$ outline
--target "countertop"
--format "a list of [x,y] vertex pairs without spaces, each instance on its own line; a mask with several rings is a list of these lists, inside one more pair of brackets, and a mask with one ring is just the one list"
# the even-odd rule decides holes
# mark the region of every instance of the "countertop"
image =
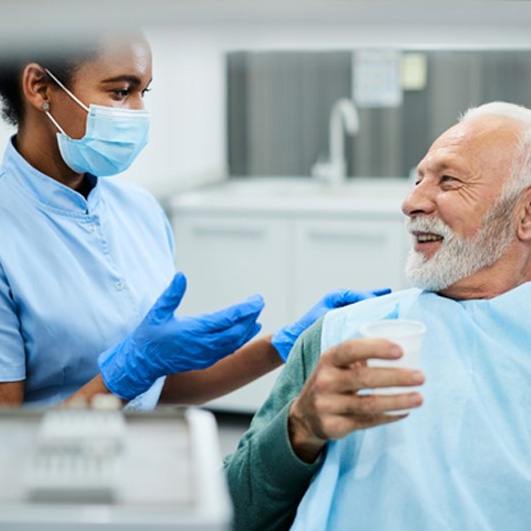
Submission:
[[365,215],[372,214],[403,218],[401,205],[412,185],[406,178],[354,178],[346,180],[344,184],[334,185],[317,181],[308,177],[247,177],[228,179],[224,181],[175,195],[169,202],[170,208],[174,214],[204,214],[223,213],[228,215],[251,214],[307,215],[312,216],[321,214],[350,215],[359,213]]

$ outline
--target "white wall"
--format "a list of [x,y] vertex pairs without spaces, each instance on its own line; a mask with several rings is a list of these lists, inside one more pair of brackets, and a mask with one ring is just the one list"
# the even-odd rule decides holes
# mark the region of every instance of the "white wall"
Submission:
[[153,50],[154,71],[152,90],[146,97],[146,103],[152,114],[151,141],[134,165],[123,177],[145,186],[158,196],[164,196],[183,188],[221,177],[226,174],[225,95],[224,61],[223,50],[217,39],[204,32],[196,31],[188,32],[157,28],[145,30]]

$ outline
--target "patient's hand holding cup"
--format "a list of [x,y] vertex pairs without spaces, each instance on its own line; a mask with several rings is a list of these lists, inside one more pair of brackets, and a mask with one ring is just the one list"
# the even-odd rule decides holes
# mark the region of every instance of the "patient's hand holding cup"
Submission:
[[[360,327],[360,333],[363,338],[373,338],[386,339],[400,346],[403,351],[403,356],[396,360],[370,359],[367,364],[371,367],[402,368],[407,369],[420,369],[420,354],[422,343],[426,330],[425,325],[420,321],[400,319],[388,319],[367,323]],[[377,389],[377,394],[398,394],[416,389],[409,387],[387,387]],[[388,414],[399,415],[409,412],[411,410],[399,410]],[[372,394],[372,389],[367,392]]]

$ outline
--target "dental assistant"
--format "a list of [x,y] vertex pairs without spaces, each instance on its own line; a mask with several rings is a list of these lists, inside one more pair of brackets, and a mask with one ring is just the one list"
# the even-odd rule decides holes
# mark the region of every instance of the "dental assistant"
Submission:
[[284,328],[273,336],[249,342],[261,329],[257,321],[265,302],[258,295],[215,313],[186,318],[175,313],[186,291],[186,277],[174,271],[173,240],[169,223],[155,200],[145,190],[107,178],[127,169],[148,141],[149,116],[142,101],[151,81],[151,50],[142,35],[125,38],[101,38],[89,51],[65,53],[61,59],[33,58],[0,68],[0,92],[4,105],[4,114],[18,129],[8,144],[0,171],[0,405],[53,404],[79,397],[89,400],[96,394],[112,392],[136,408],[151,409],[161,400],[171,402],[198,403],[231,391],[282,364],[299,334],[330,308],[352,303],[371,295],[346,291],[329,294],[297,322]]

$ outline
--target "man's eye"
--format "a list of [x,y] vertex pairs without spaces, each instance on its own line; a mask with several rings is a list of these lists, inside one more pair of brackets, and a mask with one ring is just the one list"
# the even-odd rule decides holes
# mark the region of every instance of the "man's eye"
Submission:
[[459,181],[458,179],[452,176],[448,175],[443,175],[440,179],[441,184],[445,184],[446,183],[450,184],[454,183],[458,183]]

